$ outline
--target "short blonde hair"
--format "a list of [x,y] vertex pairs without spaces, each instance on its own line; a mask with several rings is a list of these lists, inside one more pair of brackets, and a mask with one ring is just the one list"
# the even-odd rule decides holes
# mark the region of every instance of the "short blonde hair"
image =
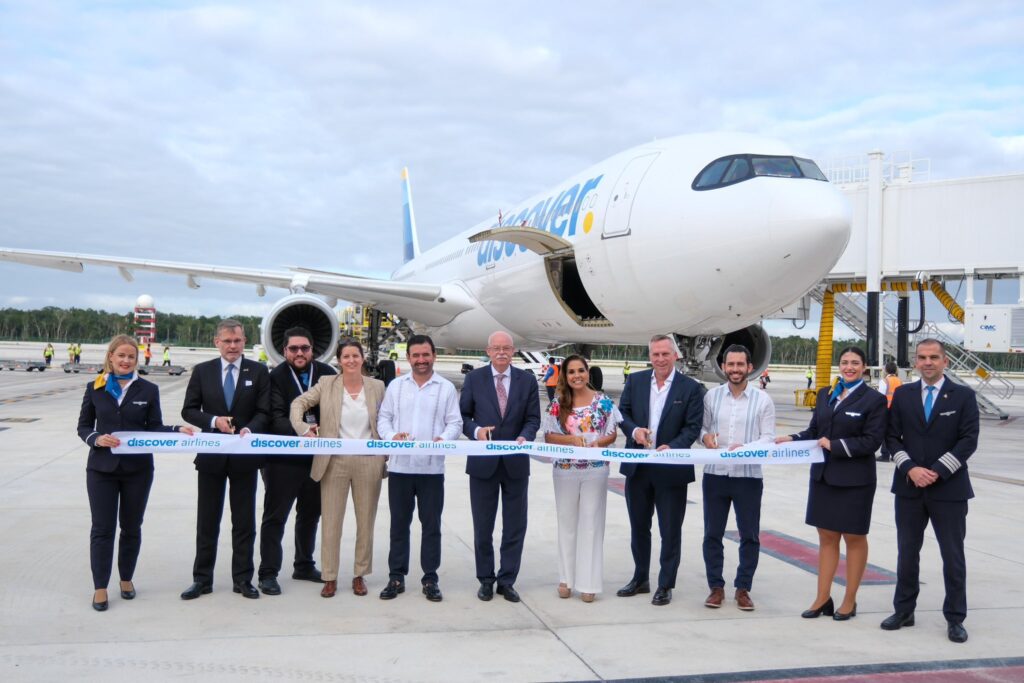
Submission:
[[113,365],[111,360],[111,356],[117,348],[126,345],[130,346],[135,350],[137,363],[138,357],[138,349],[139,343],[137,339],[128,335],[121,334],[115,336],[109,344],[104,358],[103,371],[109,374],[114,374]]

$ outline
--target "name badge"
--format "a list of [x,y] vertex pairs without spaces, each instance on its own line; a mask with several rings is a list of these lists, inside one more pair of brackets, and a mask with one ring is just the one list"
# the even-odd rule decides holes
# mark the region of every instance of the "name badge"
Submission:
[[252,380],[246,380],[245,382],[245,386],[250,387],[248,386],[252,386],[253,382]]
[[941,412],[939,416],[948,416],[953,415],[957,412],[956,410],[952,410],[952,411]]
[[861,413],[857,412],[851,412],[847,411],[845,415],[852,417],[861,417],[862,415]]
[[143,406],[148,405],[148,401],[133,401],[132,404],[135,405]]

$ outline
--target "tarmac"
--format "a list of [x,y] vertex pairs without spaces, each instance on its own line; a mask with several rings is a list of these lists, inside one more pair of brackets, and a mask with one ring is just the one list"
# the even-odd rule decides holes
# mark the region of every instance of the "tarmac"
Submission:
[[[92,611],[88,547],[90,522],[84,471],[87,448],[75,434],[78,411],[89,375],[64,373],[57,366],[45,372],[0,371],[0,677],[3,681],[96,680],[301,680],[383,682],[414,681],[580,681],[603,680],[712,681],[795,680],[1024,681],[1024,540],[1024,419],[1024,397],[1001,402],[1011,419],[983,422],[979,449],[969,462],[976,498],[971,501],[967,537],[969,642],[955,645],[946,639],[940,556],[930,530],[922,552],[920,595],[915,627],[895,632],[880,631],[879,622],[891,613],[896,554],[890,464],[881,463],[870,539],[870,580],[859,590],[857,616],[846,622],[800,619],[815,593],[816,531],[803,523],[807,488],[807,466],[766,466],[762,519],[762,554],[751,594],[757,610],[741,613],[730,598],[719,611],[702,606],[707,590],[702,553],[701,486],[692,484],[683,532],[683,559],[672,604],[656,608],[646,595],[619,599],[614,593],[632,574],[628,523],[619,474],[609,483],[603,592],[593,604],[557,597],[556,527],[550,465],[533,462],[527,542],[517,587],[522,603],[477,600],[468,484],[461,458],[447,464],[441,579],[444,601],[432,604],[414,589],[387,603],[375,597],[386,581],[388,542],[387,486],[383,492],[375,530],[374,572],[366,578],[371,594],[358,598],[348,590],[355,529],[351,514],[344,534],[338,596],[320,599],[318,585],[292,580],[286,567],[281,576],[283,595],[247,601],[231,591],[229,514],[224,515],[214,593],[193,601],[181,601],[178,594],[190,584],[195,534],[196,480],[190,456],[158,455],[135,585],[139,596],[130,602],[119,599],[114,580],[108,612]],[[803,376],[774,372],[769,391],[777,405],[779,434],[796,431],[808,423],[808,409],[795,406],[793,390],[804,387]],[[177,423],[188,377],[151,376],[160,387],[165,421]],[[0,359],[41,359],[42,344],[0,343]],[[215,355],[212,349],[172,349],[174,363],[188,366]],[[726,579],[730,583],[737,559],[737,543],[726,540]],[[437,371],[460,383],[457,362],[438,362]],[[617,400],[622,377],[609,369],[605,388]],[[104,347],[86,344],[83,362],[99,362]],[[289,524],[284,557],[293,553]],[[420,541],[414,523],[413,557]],[[832,596],[842,598],[841,576]],[[659,550],[655,532],[653,568]],[[417,586],[416,570],[407,585]]]

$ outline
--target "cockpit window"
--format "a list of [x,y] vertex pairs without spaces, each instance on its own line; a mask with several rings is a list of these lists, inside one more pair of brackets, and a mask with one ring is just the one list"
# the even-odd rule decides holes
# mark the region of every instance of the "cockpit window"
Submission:
[[764,176],[794,178],[803,178],[828,182],[827,179],[814,162],[808,159],[785,156],[774,156],[742,154],[719,158],[707,165],[694,180],[691,186],[693,190],[710,190],[738,183],[756,176]]

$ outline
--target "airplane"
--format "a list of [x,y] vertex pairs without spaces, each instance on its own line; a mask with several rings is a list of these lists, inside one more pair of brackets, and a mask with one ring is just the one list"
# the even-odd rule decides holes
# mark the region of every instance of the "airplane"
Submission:
[[313,333],[316,357],[329,361],[338,341],[339,328],[334,309],[340,299],[386,311],[408,322],[414,331],[430,334],[440,348],[477,348],[496,328],[509,331],[519,349],[542,350],[564,345],[646,344],[654,333],[672,333],[679,343],[685,369],[722,376],[716,360],[729,343],[742,343],[752,350],[755,377],[770,361],[771,343],[760,322],[801,297],[827,274],[843,253],[851,233],[850,205],[813,162],[779,141],[742,133],[704,133],[660,139],[621,152],[516,205],[513,209],[460,233],[423,252],[419,246],[408,174],[403,168],[403,264],[387,279],[296,267],[279,271],[57,252],[0,248],[0,260],[81,273],[86,264],[114,267],[129,282],[139,270],[183,275],[191,289],[205,278],[253,284],[261,297],[272,287],[288,290],[261,322],[261,342],[274,362],[282,362],[283,331],[300,322]]

